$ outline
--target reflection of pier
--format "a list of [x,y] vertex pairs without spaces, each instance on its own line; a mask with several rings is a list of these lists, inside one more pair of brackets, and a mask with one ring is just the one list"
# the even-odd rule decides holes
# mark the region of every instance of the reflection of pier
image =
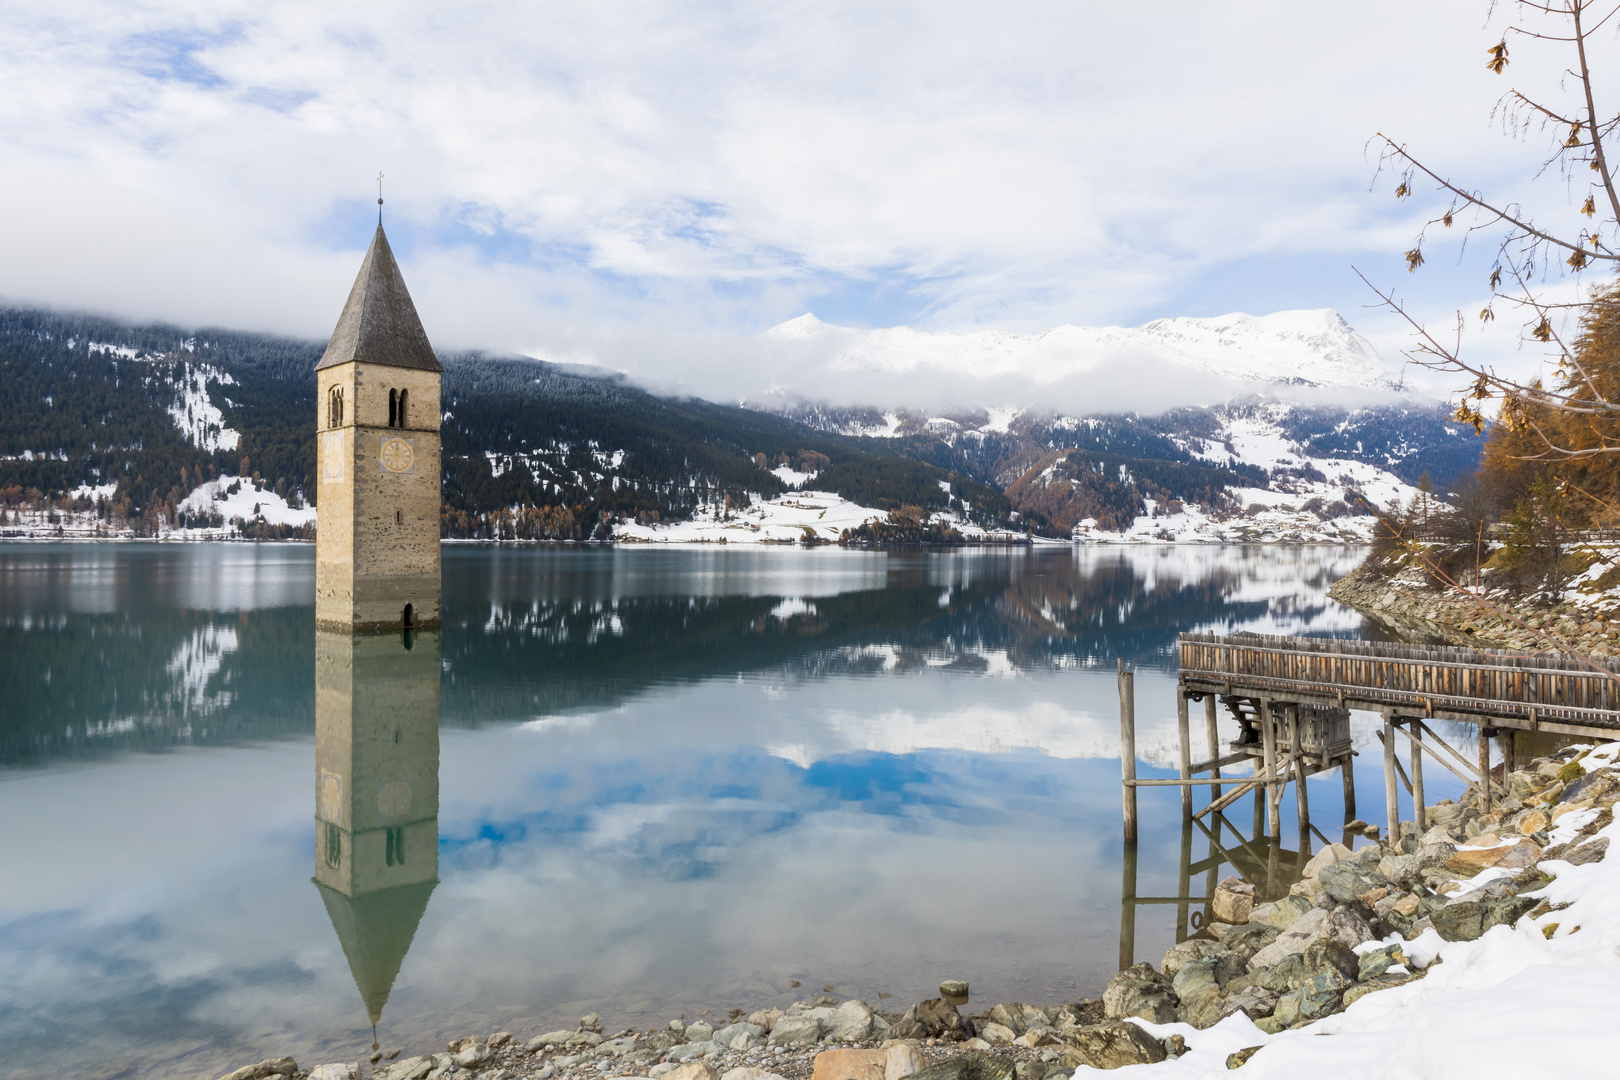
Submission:
[[[1303,842],[1299,850],[1284,849],[1276,837],[1265,836],[1258,814],[1251,838],[1245,838],[1233,822],[1217,812],[1207,821],[1192,818],[1183,824],[1177,896],[1138,896],[1138,856],[1135,844],[1125,844],[1122,871],[1121,917],[1119,965],[1122,970],[1134,963],[1136,908],[1144,906],[1174,906],[1177,910],[1175,941],[1181,942],[1208,924],[1212,917],[1211,902],[1223,865],[1229,865],[1244,880],[1255,885],[1257,903],[1274,900],[1286,894],[1292,884],[1300,878],[1305,863],[1310,857],[1310,845]],[[1206,844],[1206,857],[1193,862],[1195,839],[1200,832]],[[1201,883],[1203,895],[1191,895],[1194,881]]]
[[355,635],[346,632],[320,630],[316,642],[316,845],[314,878],[373,1027],[377,1024],[437,882],[440,653],[437,632]]

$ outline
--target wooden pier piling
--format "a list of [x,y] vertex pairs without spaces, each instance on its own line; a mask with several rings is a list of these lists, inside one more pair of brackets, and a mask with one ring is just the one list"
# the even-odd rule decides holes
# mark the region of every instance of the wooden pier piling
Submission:
[[[1134,672],[1126,670],[1122,657],[1118,662],[1118,681],[1120,705],[1121,755],[1123,797],[1124,838],[1126,845],[1135,845],[1138,838],[1136,772]],[[1134,847],[1129,853],[1134,869]]]

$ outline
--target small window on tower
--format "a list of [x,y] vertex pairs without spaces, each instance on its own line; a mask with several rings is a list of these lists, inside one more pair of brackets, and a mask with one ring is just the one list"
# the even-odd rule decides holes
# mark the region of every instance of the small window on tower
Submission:
[[388,424],[389,427],[395,427],[398,407],[398,391],[394,389],[389,389]]
[[396,525],[403,525],[403,517],[402,510],[396,508],[395,519]]
[[397,427],[404,428],[406,425],[406,412],[408,391],[403,389],[399,391],[397,416],[398,422]]
[[343,426],[343,387],[334,385],[329,391],[329,404],[328,427],[334,427]]

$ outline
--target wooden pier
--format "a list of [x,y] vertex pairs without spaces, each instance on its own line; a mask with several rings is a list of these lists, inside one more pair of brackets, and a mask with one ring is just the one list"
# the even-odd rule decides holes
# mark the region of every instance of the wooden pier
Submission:
[[[1490,772],[1490,738],[1499,738],[1507,771],[1513,770],[1513,732],[1521,730],[1603,739],[1620,738],[1620,664],[1502,650],[1244,634],[1181,634],[1177,688],[1179,766],[1177,778],[1140,779],[1135,776],[1134,677],[1119,663],[1125,840],[1137,841],[1137,789],[1148,786],[1179,786],[1184,820],[1216,814],[1246,794],[1254,793],[1257,834],[1263,804],[1271,838],[1277,836],[1286,785],[1294,783],[1302,850],[1308,850],[1309,812],[1304,777],[1338,768],[1343,771],[1346,821],[1356,814],[1348,709],[1381,713],[1387,821],[1396,823],[1399,786],[1411,793],[1417,826],[1424,827],[1423,767],[1426,756],[1471,785]],[[1437,719],[1473,724],[1479,728],[1479,756],[1472,762],[1439,738],[1427,723]],[[1189,703],[1203,702],[1210,759],[1191,761]],[[1238,724],[1237,738],[1222,746],[1217,728],[1221,705]],[[1222,778],[1221,768],[1240,762],[1253,763],[1253,775]],[[1210,786],[1212,800],[1195,814],[1191,791],[1198,786]],[[1409,771],[1399,761],[1397,733],[1409,749]],[[1490,808],[1490,783],[1479,786],[1483,812]]]

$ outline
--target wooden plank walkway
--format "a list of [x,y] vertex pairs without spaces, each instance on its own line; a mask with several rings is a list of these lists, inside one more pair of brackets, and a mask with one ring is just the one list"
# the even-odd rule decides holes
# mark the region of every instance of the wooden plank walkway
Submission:
[[1601,660],[1596,668],[1572,658],[1477,648],[1246,634],[1231,635],[1185,634],[1179,635],[1180,687],[1183,693],[1260,698],[1367,710],[1392,715],[1454,720],[1494,727],[1613,738],[1620,727],[1620,663]]

